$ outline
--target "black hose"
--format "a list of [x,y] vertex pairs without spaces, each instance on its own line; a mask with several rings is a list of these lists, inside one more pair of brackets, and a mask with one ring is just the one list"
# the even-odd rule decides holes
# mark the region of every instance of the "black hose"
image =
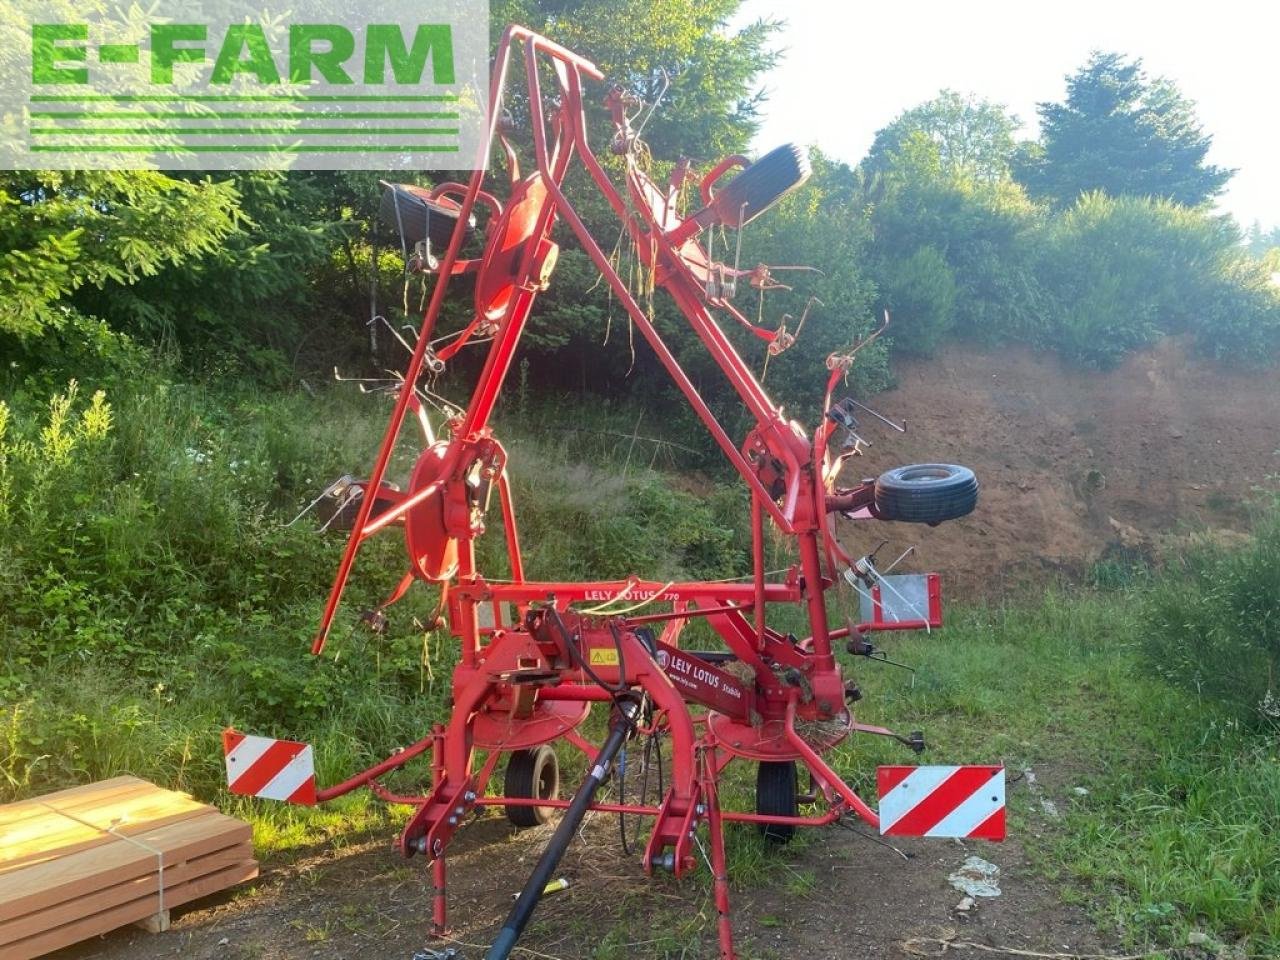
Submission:
[[600,785],[608,775],[609,766],[634,730],[639,705],[632,699],[618,698],[618,709],[613,717],[609,733],[584,781],[579,787],[489,951],[484,960],[507,960],[542,897],[544,889],[556,870],[568,846],[586,814]]
[[553,620],[574,663],[595,683],[611,695],[615,702],[628,689],[622,641],[616,625],[611,622],[609,627],[618,657],[619,682],[615,685],[607,684],[593,669],[582,655],[578,639],[571,634],[553,603],[546,611]]

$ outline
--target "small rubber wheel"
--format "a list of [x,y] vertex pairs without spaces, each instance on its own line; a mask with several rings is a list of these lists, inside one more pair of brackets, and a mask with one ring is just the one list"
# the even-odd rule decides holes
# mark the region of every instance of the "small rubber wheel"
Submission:
[[965,516],[974,510],[978,499],[979,484],[974,472],[966,467],[948,464],[915,464],[896,468],[885,472],[877,480],[875,486],[875,512],[880,519],[896,521],[935,524]]
[[807,151],[793,144],[785,144],[771,151],[744,169],[717,193],[712,202],[720,222],[729,227],[737,227],[740,215],[742,224],[749,223],[806,182],[811,173]]
[[[513,751],[507,764],[504,782],[504,795],[509,798],[557,799],[559,794],[559,777],[557,756],[553,748],[545,744],[535,748]],[[509,821],[518,828],[534,827],[547,822],[555,812],[555,807],[521,806],[509,806],[505,808]]]
[[[798,806],[797,767],[795,761],[761,761],[757,768],[756,811],[760,814],[778,816],[798,816]],[[791,840],[796,830],[795,825],[775,824],[759,824],[761,835],[768,841],[784,845]]]

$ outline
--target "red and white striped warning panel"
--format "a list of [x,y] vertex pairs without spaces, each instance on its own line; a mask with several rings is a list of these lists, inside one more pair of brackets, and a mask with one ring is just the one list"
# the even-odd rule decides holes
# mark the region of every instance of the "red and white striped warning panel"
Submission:
[[316,786],[312,746],[299,742],[246,735],[229,729],[222,732],[228,785],[231,793],[313,806],[316,802]]
[[877,769],[880,828],[881,835],[976,838],[1003,840],[1006,832],[1005,813],[1005,772],[1002,765],[938,766],[882,766]]

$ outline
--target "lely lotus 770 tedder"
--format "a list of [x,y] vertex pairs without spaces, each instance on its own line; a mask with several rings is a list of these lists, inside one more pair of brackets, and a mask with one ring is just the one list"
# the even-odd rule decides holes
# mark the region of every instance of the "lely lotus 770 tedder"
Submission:
[[[316,789],[309,746],[226,732],[228,779],[235,792],[312,804],[362,787],[416,808],[398,841],[401,854],[429,860],[434,878],[433,932],[446,931],[446,855],[454,835],[477,808],[500,805],[516,825],[532,826],[560,814],[559,824],[487,956],[508,957],[587,810],[651,819],[641,869],[686,874],[708,850],[722,958],[734,958],[724,844],[725,821],[755,823],[771,840],[786,841],[796,829],[856,816],[886,833],[1001,838],[1004,832],[1004,779],[1000,766],[880,767],[878,811],[849,787],[823,757],[852,732],[895,736],[886,729],[855,723],[850,708],[859,695],[832,653],[841,639],[853,654],[871,655],[870,630],[935,628],[942,624],[937,576],[889,576],[836,541],[834,517],[938,523],[973,510],[978,482],[967,468],[933,464],[902,467],[849,488],[836,485],[844,461],[861,450],[855,400],[832,401],[858,349],[827,358],[824,408],[811,432],[782,414],[721,328],[716,316],[727,317],[779,354],[793,338],[784,328],[765,330],[732,306],[739,280],[758,290],[774,285],[769,269],[716,262],[698,238],[715,227],[739,231],[808,179],[807,155],[789,145],[752,162],[732,155],[699,177],[681,160],[665,184],[651,178],[634,121],[642,105],[619,88],[602,89],[624,182],[617,187],[589,145],[584,87],[604,79],[592,63],[536,34],[512,25],[498,45],[489,103],[487,148],[501,147],[510,183],[502,199],[484,189],[485,173],[430,189],[388,184],[391,218],[414,253],[410,268],[434,275],[434,286],[379,454],[367,479],[342,486],[350,534],[312,649],[322,652],[362,544],[381,531],[400,529],[410,566],[386,607],[418,580],[440,586],[449,627],[462,646],[452,681],[452,714],[420,740],[338,786]],[[525,579],[504,449],[489,420],[538,295],[551,282],[559,248],[552,237],[557,222],[566,224],[742,480],[749,495],[753,572],[736,582],[660,582],[636,576],[620,582],[536,582]],[[755,426],[736,438],[719,422],[565,193],[564,183],[579,164],[615,213],[656,287],[668,293],[737,394]],[[438,372],[469,342],[487,352],[469,403],[436,437],[417,390],[423,373]],[[665,750],[668,769],[660,795],[601,803],[595,796],[630,741],[643,737],[646,767]],[[523,174],[501,117],[514,54],[522,55],[525,89],[517,101],[531,132],[533,167]],[[496,580],[476,568],[476,549],[496,487],[511,576]],[[755,810],[722,810],[717,788],[722,774],[736,760],[756,765]],[[403,489],[385,479],[393,448],[411,411],[424,432],[423,448]],[[378,780],[428,750],[432,759],[431,792],[419,797],[394,796]],[[442,336],[436,326],[450,288],[464,275],[474,288],[474,313],[460,328]],[[585,753],[589,772],[570,800],[559,798],[556,740]],[[765,574],[765,524],[793,543],[795,563],[780,577]],[[860,594],[861,619],[832,628],[826,600],[837,584]],[[681,648],[682,630],[699,618],[723,640],[725,650],[702,652]],[[769,610],[798,605],[808,621],[803,639],[771,627]],[[580,729],[595,705],[608,710],[607,735],[598,745]],[[818,813],[801,814],[797,771],[807,771]],[[696,182],[696,210],[682,210],[682,187]],[[501,791],[489,792],[503,757],[507,759]],[[923,738],[899,737],[919,752]],[[385,620],[381,607],[365,619]]]

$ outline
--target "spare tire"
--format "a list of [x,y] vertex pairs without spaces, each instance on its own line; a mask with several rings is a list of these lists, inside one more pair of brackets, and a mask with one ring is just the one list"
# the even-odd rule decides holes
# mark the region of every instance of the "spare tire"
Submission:
[[948,464],[916,464],[896,468],[885,472],[876,481],[874,495],[876,516],[885,520],[934,524],[961,517],[973,511],[977,502],[979,484],[974,472],[967,467]]
[[726,226],[737,227],[740,214],[742,224],[748,223],[766,211],[788,194],[805,183],[812,172],[806,150],[793,144],[785,144],[771,151],[744,169],[717,193],[712,202],[718,220]]
[[[379,208],[379,221],[390,229],[410,251],[418,242],[428,238],[437,252],[443,252],[449,243],[459,219],[460,208],[450,199],[430,199],[430,189],[415,185],[382,182],[383,190]],[[475,218],[473,214],[469,219],[466,228],[467,239],[474,234]]]

